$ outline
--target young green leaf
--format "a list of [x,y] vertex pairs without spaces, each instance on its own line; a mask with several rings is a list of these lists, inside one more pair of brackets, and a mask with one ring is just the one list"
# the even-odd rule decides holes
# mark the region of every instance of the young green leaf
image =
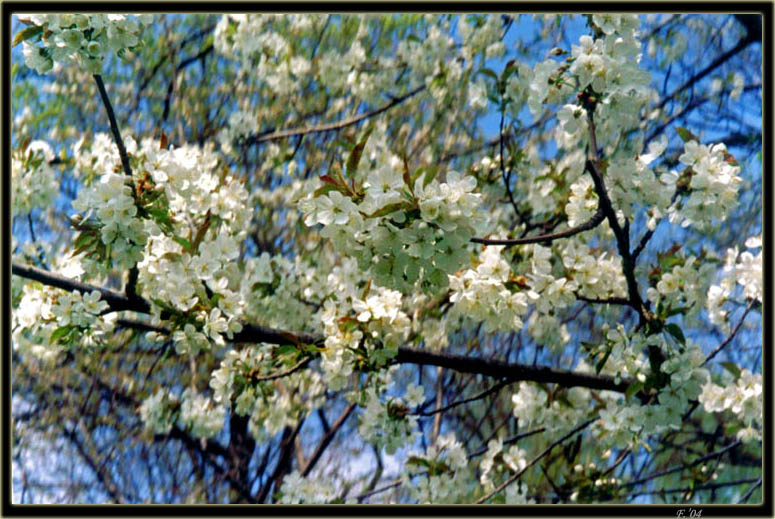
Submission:
[[20,43],[36,36],[43,32],[43,27],[34,25],[25,28],[17,33],[13,40],[12,47],[14,47]]
[[357,169],[361,159],[362,154],[369,137],[373,130],[373,128],[369,128],[358,143],[354,147],[348,158],[346,166],[348,175],[352,177]]

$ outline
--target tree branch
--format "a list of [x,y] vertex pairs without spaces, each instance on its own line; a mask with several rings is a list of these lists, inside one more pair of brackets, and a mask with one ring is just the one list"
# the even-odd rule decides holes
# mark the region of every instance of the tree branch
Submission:
[[380,114],[412,97],[426,88],[424,84],[403,96],[395,98],[389,103],[380,108],[338,122],[303,128],[289,129],[260,134],[244,139],[247,145],[287,138],[293,136],[324,132],[335,131],[358,123],[363,120],[373,117]]
[[445,406],[430,411],[413,413],[411,414],[418,416],[431,416],[443,412],[452,408],[484,398],[489,395],[514,382],[504,381],[496,384],[484,391],[472,397],[454,402]]
[[[631,381],[625,378],[616,383],[613,377],[601,375],[596,376],[543,367],[510,364],[498,361],[478,359],[465,356],[425,351],[403,346],[399,348],[394,361],[398,363],[425,364],[436,366],[464,373],[469,373],[504,379],[510,381],[530,381],[548,383],[555,383],[563,387],[582,387],[620,392],[624,393]],[[151,305],[146,299],[139,298],[131,300],[122,294],[69,279],[38,268],[14,263],[11,268],[14,274],[65,290],[86,293],[95,290],[100,292],[112,311],[128,310],[143,313],[150,313]],[[244,324],[241,332],[234,334],[233,342],[282,344],[323,344],[325,337],[303,332],[290,332],[252,324]],[[120,324],[145,330],[169,334],[168,330],[124,319]]]
[[584,387],[592,389],[607,390],[618,392],[625,392],[631,381],[623,379],[617,383],[613,377],[601,375],[597,376],[578,373],[565,370],[559,370],[547,367],[512,364],[494,360],[486,360],[460,355],[430,352],[407,347],[400,347],[395,359],[397,363],[423,364],[437,366],[463,373],[469,373],[505,379],[512,382],[519,381],[528,381],[548,383],[555,383],[563,387]]
[[724,348],[730,343],[737,333],[741,327],[744,321],[751,309],[755,306],[757,302],[756,300],[752,300],[747,306],[740,320],[736,326],[725,339],[725,340],[716,347],[706,358],[703,364],[703,366],[709,362],[713,358]]
[[501,245],[510,246],[537,243],[547,243],[562,238],[566,238],[597,227],[606,218],[600,206],[595,214],[586,222],[568,230],[559,232],[531,237],[512,239],[499,239],[471,238],[470,242],[488,245]]
[[335,435],[345,422],[357,404],[351,402],[326,433],[309,460],[306,464],[301,472],[302,477],[307,477],[321,457],[323,453],[333,439]]
[[701,457],[688,464],[681,464],[666,470],[658,472],[638,480],[622,484],[619,488],[625,488],[635,486],[663,476],[690,468],[710,459],[720,456],[736,447],[742,443],[739,439],[723,449],[714,452]]
[[[100,95],[109,119],[111,131],[115,142],[117,146],[124,171],[127,176],[132,177],[132,172],[128,156],[117,123],[113,109],[111,104],[103,81],[100,74],[94,74],[93,76],[97,84]],[[133,299],[137,297],[136,290],[136,284],[138,276],[137,266],[135,265],[129,270],[127,283],[125,291],[128,298]]]
[[552,451],[554,447],[558,446],[566,440],[573,436],[587,427],[597,419],[597,417],[590,419],[578,426],[562,437],[551,444],[543,451],[532,460],[522,469],[508,479],[502,484],[490,493],[477,500],[475,504],[482,504],[514,482],[526,471],[541,459]]
[[[710,64],[702,70],[691,77],[667,96],[661,100],[656,107],[658,110],[662,108],[672,99],[681,92],[695,84],[725,62],[744,49],[751,43],[757,41],[755,32],[748,32],[746,36],[741,39],[734,47],[717,58]],[[761,38],[761,28],[759,25],[759,41]]]

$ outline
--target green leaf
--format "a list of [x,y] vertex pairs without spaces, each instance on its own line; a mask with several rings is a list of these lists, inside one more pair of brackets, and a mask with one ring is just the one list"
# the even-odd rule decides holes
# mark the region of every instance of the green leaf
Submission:
[[688,311],[690,310],[694,303],[692,303],[692,304],[671,309],[666,313],[667,318],[668,317],[679,314],[684,314]]
[[685,338],[683,333],[681,329],[677,324],[673,323],[669,323],[664,325],[664,330],[671,334],[677,341],[683,345],[685,344]]
[[62,326],[56,329],[52,334],[50,339],[52,343],[56,344],[60,339],[66,336],[73,330],[72,326],[68,325],[66,326]]
[[518,66],[515,60],[511,59],[507,64],[502,74],[502,80],[504,85],[511,75],[518,72]]
[[602,369],[610,356],[613,349],[614,348],[609,348],[606,352],[602,359],[597,363],[595,368],[596,370],[596,374],[599,374]]
[[676,127],[676,131],[681,139],[685,142],[691,141],[693,140],[699,142],[699,138],[687,129],[683,127]]
[[297,353],[298,351],[296,346],[288,344],[277,347],[273,350],[278,356],[282,356]]
[[369,294],[372,281],[370,278],[369,280],[365,286],[361,295],[361,300],[365,300]]
[[633,396],[639,392],[640,390],[644,388],[644,383],[639,381],[633,381],[628,387],[625,392],[625,398],[627,402],[630,402]]
[[187,240],[183,238],[173,234],[172,239],[179,244],[184,247],[185,251],[190,251],[191,249],[191,243]]
[[357,169],[364,149],[369,137],[372,132],[373,128],[369,128],[358,143],[354,147],[348,158],[346,166],[348,175],[352,176]]
[[439,170],[438,166],[433,167],[429,167],[428,171],[425,174],[423,178],[423,187],[427,187],[435,178]]
[[429,461],[425,459],[418,456],[409,456],[407,460],[408,465],[409,464],[413,464],[422,467],[428,468],[431,466],[430,465]]
[[24,41],[34,37],[39,34],[43,33],[43,27],[34,25],[25,28],[17,33],[13,40],[12,47],[14,47],[20,43]]
[[396,203],[390,204],[374,212],[375,213],[365,215],[366,217],[371,218],[387,215],[400,210],[406,210],[411,208],[410,204],[406,202],[398,202]]
[[734,376],[735,380],[739,379],[741,372],[740,368],[736,364],[732,362],[720,362],[721,366],[725,368],[728,371]]
[[346,190],[338,186],[336,186],[329,184],[327,184],[322,186],[315,191],[313,196],[316,198],[320,196],[325,195],[332,191],[337,191],[343,194],[347,194]]
[[483,67],[477,71],[475,75],[482,74],[492,78],[497,84],[498,81],[498,75],[492,70],[488,68]]

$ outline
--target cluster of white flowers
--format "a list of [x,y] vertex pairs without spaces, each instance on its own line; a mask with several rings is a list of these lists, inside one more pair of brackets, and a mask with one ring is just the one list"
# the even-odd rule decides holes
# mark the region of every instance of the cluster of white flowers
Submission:
[[713,413],[728,410],[737,415],[746,427],[738,432],[738,437],[746,441],[761,439],[762,410],[762,375],[753,373],[746,369],[742,369],[737,380],[733,380],[722,386],[709,382],[703,387],[698,399],[707,411]]
[[515,445],[510,446],[508,450],[504,451],[503,438],[500,436],[489,441],[487,450],[483,456],[480,465],[480,476],[479,480],[484,490],[489,493],[497,486],[496,481],[507,471],[514,472],[518,472],[526,467],[528,462],[526,451]]
[[56,316],[57,322],[60,326],[68,326],[70,325],[81,328],[87,328],[92,326],[97,322],[99,314],[110,307],[106,301],[100,301],[101,294],[96,290],[84,295],[79,292],[71,292],[60,295],[51,309],[52,314]]
[[656,305],[661,304],[665,307],[670,307],[674,309],[683,308],[686,315],[693,315],[698,313],[705,304],[705,298],[713,279],[715,268],[711,263],[701,261],[693,255],[684,259],[674,266],[670,271],[662,273],[655,287],[648,287],[646,297]]
[[370,388],[364,391],[366,406],[359,418],[358,430],[364,441],[370,443],[374,443],[379,448],[384,447],[387,454],[394,454],[397,449],[413,442],[417,436],[417,417],[409,414],[410,408],[415,406],[422,402],[422,392],[416,391],[407,391],[405,398],[395,397],[388,397],[386,402],[382,402],[376,388]]
[[[399,292],[375,285],[370,285],[366,294],[356,294],[351,291],[327,298],[319,316],[324,326],[326,350],[322,352],[321,363],[326,384],[333,389],[340,389],[345,386],[348,376],[352,373],[354,364],[382,366],[397,353],[399,347],[406,339],[410,330],[410,320],[402,310],[402,298]],[[335,280],[344,270],[336,270],[328,277]]]
[[[735,247],[727,250],[722,276],[719,284],[710,286],[707,293],[707,308],[710,320],[715,324],[722,327],[723,331],[729,331],[728,312],[722,306],[730,299],[737,283],[742,286],[745,298],[762,302],[763,294],[763,281],[762,272],[763,264],[762,249],[755,255],[749,251],[741,252]],[[745,245],[749,250],[761,249],[762,245],[761,234],[747,239]]]
[[548,396],[545,389],[532,383],[520,382],[517,391],[512,395],[513,415],[520,420],[520,426],[543,426],[549,431],[568,431],[585,418],[588,409],[590,394],[588,389],[577,387],[571,388],[567,390],[565,399],[555,399],[547,406]]
[[132,179],[127,176],[107,171],[100,178],[99,182],[94,182],[87,188],[81,189],[72,204],[73,208],[84,213],[81,217],[81,221],[88,220],[93,214],[97,218],[100,234],[99,239],[110,252],[105,254],[123,269],[130,268],[143,258],[143,250],[148,239],[144,224],[137,216],[138,212],[132,188]]
[[[261,381],[254,378],[274,373],[285,368],[273,362],[273,351],[271,347],[248,346],[238,351],[232,350],[227,351],[219,367],[212,372],[209,384],[213,391],[213,400],[219,405],[232,409],[237,415],[250,417],[249,430],[258,442],[266,440],[286,426],[296,424],[300,409],[313,409],[322,404],[322,399],[326,388],[319,373],[309,370],[302,370],[275,381]],[[295,388],[299,391],[292,391],[288,388]]]
[[[23,41],[23,52],[27,66],[42,74],[52,69],[55,63],[74,63],[94,74],[100,74],[105,57],[109,52],[116,52],[120,57],[125,51],[138,45],[142,26],[152,23],[153,15],[145,14],[135,16],[120,14],[37,14],[19,16],[31,25],[26,29],[33,34],[33,38],[40,34],[39,44]],[[40,29],[31,32],[33,28]]]
[[405,464],[403,478],[405,487],[409,490],[410,497],[420,503],[446,504],[463,503],[467,502],[471,492],[470,484],[472,469],[469,465],[465,450],[462,445],[455,437],[454,433],[439,436],[435,444],[428,447],[424,453],[409,454],[407,463]]
[[[681,353],[664,341],[660,341],[659,345],[668,358],[660,365],[660,371],[669,377],[669,382],[658,392],[657,401],[644,404],[634,398],[628,403],[621,403],[621,394],[605,393],[608,402],[606,408],[600,411],[600,439],[606,441],[608,445],[636,447],[644,436],[662,433],[670,429],[679,430],[682,425],[682,417],[688,406],[689,401],[697,398],[709,377],[708,371],[700,366],[704,365],[705,357],[700,346],[688,342]],[[641,373],[635,378],[639,381],[646,382],[645,374]],[[641,345],[634,341],[636,347]]]
[[[564,265],[567,270],[566,275],[573,280],[579,292],[588,297],[604,298],[611,297],[626,297],[626,280],[623,273],[620,256],[603,252],[599,255],[591,250],[589,246],[577,240],[569,240],[559,244],[560,253]],[[608,224],[604,221],[603,226]]]
[[[267,253],[262,253],[259,257],[246,259],[242,280],[236,287],[244,304],[244,314],[246,319],[269,326],[284,329],[318,331],[317,321],[313,317],[315,306],[310,302],[323,299],[328,292],[328,288],[317,269],[306,263],[297,255],[292,261],[280,255],[271,256]],[[310,284],[324,285],[310,288]]]
[[584,176],[570,186],[570,194],[568,202],[565,207],[565,212],[568,217],[568,226],[574,227],[588,221],[595,213],[598,207],[598,202],[592,179],[588,176]]
[[200,438],[208,438],[217,435],[223,428],[226,410],[224,406],[214,404],[213,400],[190,389],[183,391],[180,413],[180,419],[184,426],[188,428],[193,436]]
[[742,179],[739,175],[741,169],[728,153],[724,144],[702,145],[693,139],[684,143],[684,152],[678,159],[688,167],[683,174],[689,176],[689,198],[679,206],[671,208],[670,221],[685,227],[691,225],[700,230],[709,229],[713,225],[723,221],[737,204],[737,195]]
[[219,307],[215,307],[210,310],[209,314],[205,311],[197,312],[197,324],[201,326],[201,331],[192,322],[187,322],[182,329],[175,330],[172,337],[175,343],[176,351],[180,354],[190,353],[196,355],[202,350],[210,349],[210,340],[223,347],[225,343],[222,334],[226,334],[229,339],[233,339],[233,333],[241,331],[243,325],[233,316],[226,318]]
[[650,230],[654,230],[658,221],[671,209],[672,197],[675,191],[675,173],[662,171],[660,175],[647,166],[662,155],[667,146],[667,138],[663,135],[661,139],[650,144],[648,153],[641,154],[634,158],[626,157],[619,157],[610,164],[606,171],[608,189],[613,203],[630,221],[634,218],[636,206],[648,207],[648,215],[647,226]]
[[177,396],[164,389],[159,389],[152,395],[145,399],[139,408],[138,412],[147,429],[156,434],[167,434],[172,428],[177,418],[180,405]]
[[51,205],[58,194],[59,188],[53,169],[49,164],[54,158],[54,154],[49,144],[43,141],[37,140],[31,142],[22,150],[12,153],[11,158],[11,185],[12,215],[26,214],[35,207],[47,207]]
[[451,291],[450,301],[454,304],[453,311],[460,316],[467,316],[476,321],[482,321],[488,331],[519,331],[523,325],[521,318],[527,312],[528,300],[525,292],[513,292],[506,287],[512,270],[507,261],[502,257],[501,248],[487,247],[480,256],[481,263],[474,269],[468,269],[457,275],[448,277]]
[[58,328],[52,308],[55,297],[59,292],[52,287],[39,285],[28,282],[22,286],[20,303],[12,313],[12,339],[15,350],[24,353],[29,353],[45,362],[49,362],[55,359],[61,349],[51,341],[51,334]]
[[530,265],[531,270],[527,273],[529,290],[527,292],[529,302],[535,303],[537,310],[542,313],[549,313],[553,308],[569,306],[576,301],[575,292],[578,288],[578,283],[565,277],[556,278],[552,273],[552,265],[550,260],[552,256],[552,249],[534,243],[531,248],[533,256]]
[[456,272],[467,262],[470,255],[466,245],[483,221],[477,213],[480,195],[472,192],[476,186],[476,178],[449,171],[445,183],[434,179],[426,184],[423,176],[416,180],[414,186],[408,185],[400,170],[400,159],[390,154],[377,160],[379,166],[366,174],[365,193],[359,204],[355,193],[345,193],[335,190],[317,196],[309,195],[298,203],[300,208],[306,215],[305,222],[309,227],[319,223],[325,226],[320,234],[332,241],[337,249],[357,258],[361,267],[367,269],[379,284],[404,291],[411,290],[418,281],[423,288],[435,291],[448,285],[447,275]]
[[[536,65],[527,79],[512,80],[507,92],[516,99],[520,98],[520,86],[525,89],[529,108],[534,117],[541,113],[543,104],[562,104],[567,102],[570,95],[590,87],[596,95],[595,104],[595,115],[598,122],[598,144],[606,146],[615,144],[621,131],[625,129],[635,128],[639,123],[639,112],[648,100],[649,74],[639,69],[640,46],[635,30],[639,24],[639,19],[633,15],[593,15],[593,21],[604,34],[601,38],[596,39],[588,35],[580,36],[579,45],[572,45],[571,54],[564,64],[550,58]],[[583,147],[586,143],[586,116],[579,105],[565,104],[558,113],[559,122],[557,136],[558,142],[565,148]],[[558,55],[567,54],[561,48],[552,54]]]
[[77,292],[62,292],[54,288],[33,283],[27,283],[22,287],[19,305],[12,315],[12,336],[15,349],[29,353],[45,362],[53,361],[61,351],[77,346],[92,347],[101,344],[114,330],[117,317],[116,313],[103,314],[108,308],[107,302],[100,300],[101,294],[95,291],[85,294]]
[[313,479],[308,479],[303,477],[298,470],[294,470],[284,478],[280,490],[281,497],[278,503],[285,504],[314,504],[329,503],[338,497],[335,486],[317,478]]

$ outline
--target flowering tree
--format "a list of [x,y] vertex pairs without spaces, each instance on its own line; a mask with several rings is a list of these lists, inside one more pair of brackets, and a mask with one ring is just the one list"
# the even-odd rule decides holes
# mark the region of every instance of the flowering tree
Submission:
[[[17,502],[417,503],[761,502],[762,436],[761,16],[753,15],[186,15],[16,15],[12,72],[12,327],[14,498]],[[77,467],[59,480],[35,467]]]

